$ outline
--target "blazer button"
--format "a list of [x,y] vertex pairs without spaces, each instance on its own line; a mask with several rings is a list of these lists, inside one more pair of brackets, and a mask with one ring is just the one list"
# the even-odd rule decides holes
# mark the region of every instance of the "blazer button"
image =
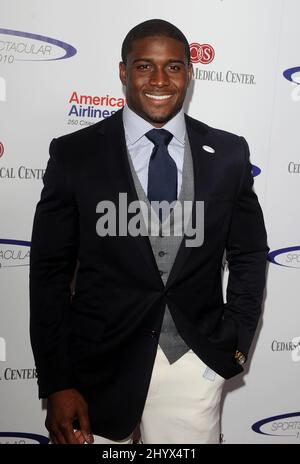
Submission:
[[155,338],[157,335],[157,331],[153,330],[152,330],[150,334],[151,338]]

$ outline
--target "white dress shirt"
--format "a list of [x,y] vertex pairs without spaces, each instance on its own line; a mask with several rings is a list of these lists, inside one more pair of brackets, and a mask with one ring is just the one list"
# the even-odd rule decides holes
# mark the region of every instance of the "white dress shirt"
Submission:
[[[150,158],[154,145],[144,134],[151,130],[155,127],[145,120],[125,105],[123,112],[123,121],[125,132],[126,145],[139,180],[147,196],[148,180],[148,170]],[[168,146],[169,153],[175,162],[177,167],[177,186],[178,184],[177,199],[180,193],[182,182],[182,174],[184,154],[186,129],[183,108],[182,110],[163,126],[163,129],[167,130],[174,136]]]

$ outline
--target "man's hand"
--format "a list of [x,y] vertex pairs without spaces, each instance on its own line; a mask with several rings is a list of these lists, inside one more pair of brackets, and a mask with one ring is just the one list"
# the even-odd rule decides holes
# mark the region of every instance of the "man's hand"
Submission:
[[[68,389],[52,393],[48,398],[47,415],[45,423],[46,427],[50,434],[51,441],[55,444],[76,444],[93,443],[94,439],[90,427],[87,404],[81,394],[76,389]],[[73,422],[77,419],[80,425],[80,430],[74,431],[73,426]]]
[[140,420],[139,422],[134,430],[132,434],[132,443],[135,444],[139,444],[140,442],[141,437],[140,426]]

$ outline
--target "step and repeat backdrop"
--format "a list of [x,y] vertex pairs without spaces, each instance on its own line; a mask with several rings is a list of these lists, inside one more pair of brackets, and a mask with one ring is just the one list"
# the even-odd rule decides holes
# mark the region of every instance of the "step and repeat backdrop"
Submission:
[[300,13],[299,0],[192,0],[184,3],[180,0],[120,1],[88,0],[81,2],[66,0],[2,0],[0,7],[0,290],[0,443],[48,443],[47,431],[44,426],[45,404],[37,398],[36,374],[29,338],[29,312],[28,289],[30,242],[33,216],[42,186],[42,179],[48,159],[48,147],[52,138],[83,128],[111,115],[124,105],[125,97],[118,75],[121,44],[127,32],[138,23],[150,18],[162,18],[174,23],[185,33],[190,43],[194,72],[186,103],[186,113],[212,126],[243,135],[249,143],[256,190],[264,212],[270,247],[267,282],[263,314],[245,374],[227,382],[222,405],[222,443],[300,443],[300,313],[299,309],[300,245],[299,183],[300,179],[300,65],[298,24]]

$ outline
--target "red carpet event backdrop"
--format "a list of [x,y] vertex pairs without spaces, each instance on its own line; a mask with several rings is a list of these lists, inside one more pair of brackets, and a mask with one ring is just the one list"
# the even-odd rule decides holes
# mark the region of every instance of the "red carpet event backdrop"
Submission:
[[[48,157],[48,147],[52,138],[87,126],[108,117],[124,105],[125,97],[118,75],[121,44],[127,32],[138,23],[151,18],[165,19],[177,25],[186,35],[190,44],[194,73],[185,108],[188,114],[212,126],[242,135],[246,138],[250,146],[255,188],[264,212],[270,247],[267,285],[263,315],[245,374],[227,382],[222,410],[222,442],[226,443],[300,443],[300,412],[299,391],[300,369],[300,322],[299,299],[300,257],[300,218],[299,213],[300,149],[299,126],[300,105],[299,0],[191,0],[183,4],[182,0],[121,1],[87,0],[83,2],[72,2],[68,0],[2,0],[0,31],[0,194],[1,201],[0,258],[1,311],[0,321],[0,443],[48,443],[47,432],[44,426],[45,411],[37,396],[36,373],[28,335],[29,315],[28,287],[30,243],[33,216],[42,186],[42,180]],[[228,272],[224,265],[224,289]]]

